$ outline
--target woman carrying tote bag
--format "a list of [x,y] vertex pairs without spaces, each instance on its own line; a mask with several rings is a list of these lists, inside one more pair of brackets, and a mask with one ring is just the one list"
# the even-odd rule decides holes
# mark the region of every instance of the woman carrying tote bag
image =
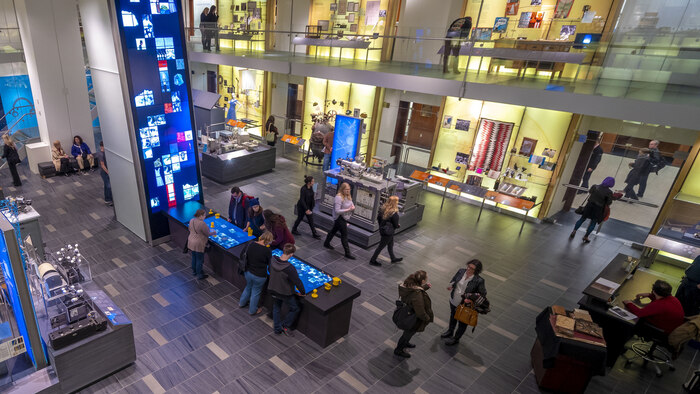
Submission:
[[274,116],[270,116],[266,122],[265,126],[266,132],[266,136],[265,134],[266,141],[269,146],[275,146],[278,136],[278,130],[274,123],[275,121]]
[[[466,268],[459,269],[453,277],[447,289],[450,293],[450,311],[449,328],[441,336],[441,338],[449,338],[445,345],[452,346],[458,344],[461,337],[467,329],[467,323],[455,320],[455,313],[460,304],[470,304],[473,302],[464,296],[469,293],[478,293],[483,297],[487,293],[484,280],[480,275],[483,269],[483,265],[478,259],[474,259],[467,262]],[[458,327],[455,334],[455,328]]]

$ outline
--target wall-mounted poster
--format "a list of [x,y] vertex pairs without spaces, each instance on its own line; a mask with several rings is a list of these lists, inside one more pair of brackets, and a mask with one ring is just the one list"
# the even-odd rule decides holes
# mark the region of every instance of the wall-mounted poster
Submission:
[[577,27],[576,25],[563,25],[561,28],[559,40],[567,40],[571,37],[570,36],[574,35]]
[[379,15],[380,1],[367,1],[365,8],[365,25],[369,26],[374,25],[378,22]]
[[506,31],[509,18],[505,17],[498,17],[495,19],[493,31],[495,33],[503,33]]
[[470,158],[469,169],[473,171],[480,169],[488,171],[489,170],[500,171],[512,133],[514,123],[504,122],[487,119],[481,119],[475,141],[472,157]]
[[505,15],[517,15],[519,7],[519,0],[508,0],[508,1],[506,5]]
[[554,18],[566,18],[568,17],[574,2],[574,0],[558,0],[557,3],[554,15]]
[[528,28],[539,28],[544,18],[544,12],[532,12],[531,15],[532,13],[528,26]]
[[464,153],[460,152],[457,152],[456,155],[455,161],[457,164],[461,164],[468,165],[469,161],[469,154]]
[[536,145],[537,145],[537,140],[525,137],[524,137],[519,151],[519,155],[526,156],[528,156],[534,153]]
[[442,125],[443,128],[450,129],[452,126],[453,117],[448,115],[444,115]]
[[338,0],[337,15],[345,15],[347,10],[347,4],[348,6],[347,0]]
[[331,3],[330,6],[330,10],[331,12],[335,12],[337,9],[337,3]]
[[457,118],[455,125],[455,129],[458,130],[465,131],[469,131],[470,124],[470,120],[458,119]]
[[347,17],[347,21],[350,22],[354,22],[355,20],[355,15],[357,14],[348,14]]
[[532,14],[534,14],[531,12],[522,12],[518,24],[518,28],[528,28]]
[[472,37],[474,40],[481,41],[487,41],[491,40],[492,33],[492,29],[490,28],[475,28],[474,30],[473,28],[473,33]]

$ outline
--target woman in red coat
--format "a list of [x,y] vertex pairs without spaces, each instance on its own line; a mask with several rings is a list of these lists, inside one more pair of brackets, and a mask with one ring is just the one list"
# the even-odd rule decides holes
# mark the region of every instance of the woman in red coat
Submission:
[[286,223],[286,219],[281,215],[275,213],[268,209],[263,211],[264,223],[265,228],[274,235],[274,240],[270,245],[271,248],[277,248],[281,249],[286,243],[295,244],[295,240]]

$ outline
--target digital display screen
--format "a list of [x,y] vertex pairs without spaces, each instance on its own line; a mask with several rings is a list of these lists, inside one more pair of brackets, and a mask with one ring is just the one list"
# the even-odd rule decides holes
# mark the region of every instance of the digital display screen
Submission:
[[[356,157],[360,140],[360,131],[362,120],[358,118],[351,117],[340,115],[336,115],[335,122],[333,145],[330,168],[334,169],[338,167],[337,162],[338,159],[347,159],[352,160]],[[332,178],[327,178],[327,182],[335,183],[338,181]]]
[[119,27],[138,146],[147,196],[152,239],[167,235],[167,224],[162,228],[162,218],[153,215],[188,201],[201,201],[201,181],[197,160],[197,142],[192,131],[194,123],[184,41],[181,2],[173,0],[115,0],[119,17]]

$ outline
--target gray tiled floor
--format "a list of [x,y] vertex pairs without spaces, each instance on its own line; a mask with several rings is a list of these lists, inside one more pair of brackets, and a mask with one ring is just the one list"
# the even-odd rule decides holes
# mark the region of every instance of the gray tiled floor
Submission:
[[[320,242],[307,235],[297,236],[298,256],[348,280],[363,291],[355,303],[349,336],[323,350],[300,334],[293,338],[275,336],[265,318],[251,317],[236,305],[241,291],[214,276],[206,281],[196,281],[189,273],[189,258],[176,248],[150,247],[115,221],[113,211],[100,201],[102,184],[98,175],[43,180],[19,166],[28,179],[19,191],[33,200],[35,208],[41,213],[47,247],[56,248],[67,242],[80,242],[82,253],[91,260],[95,284],[109,290],[134,323],[138,359],[135,364],[83,390],[87,393],[139,393],[152,391],[173,393],[302,392],[443,393],[462,392],[537,392],[528,356],[535,337],[534,319],[540,309],[553,303],[574,307],[586,285],[617,252],[636,253],[616,238],[600,235],[587,245],[567,241],[568,230],[556,225],[528,223],[518,238],[519,220],[487,210],[477,225],[478,207],[447,200],[441,212],[439,195],[425,192],[420,199],[426,204],[424,219],[416,228],[397,236],[397,252],[406,259],[400,264],[371,267],[366,264],[372,252],[351,246],[359,260],[345,261],[339,252],[323,249]],[[450,277],[472,254],[483,261],[489,274],[485,277],[493,312],[481,317],[475,332],[468,331],[459,347],[445,347],[439,337],[448,316],[448,293],[444,290]],[[430,291],[437,320],[413,339],[417,346],[409,360],[399,360],[392,355],[391,348],[400,335],[389,319],[398,281],[417,269],[427,269],[434,288]],[[291,154],[287,158],[279,157],[275,171],[237,183],[249,194],[261,196],[262,205],[279,207],[289,222],[293,220],[292,207],[298,195],[297,186],[305,173],[318,174],[318,168],[304,168]],[[635,367],[624,370],[619,362],[605,377],[594,377],[589,392],[678,392],[693,363],[695,351],[688,349],[676,363],[677,371],[658,378]],[[230,185],[220,185],[204,179],[206,205],[225,213]],[[0,186],[8,187],[9,175],[0,179]],[[70,193],[75,199],[60,198]],[[308,235],[305,224],[299,230]]]

